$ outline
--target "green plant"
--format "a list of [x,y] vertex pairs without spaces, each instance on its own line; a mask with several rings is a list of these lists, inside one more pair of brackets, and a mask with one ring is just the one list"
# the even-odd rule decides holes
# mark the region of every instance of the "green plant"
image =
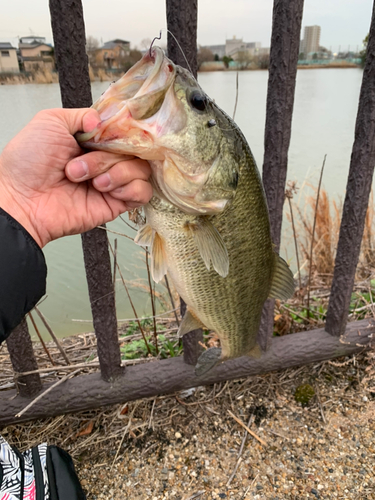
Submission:
[[297,387],[294,396],[296,401],[302,404],[302,406],[306,406],[309,402],[314,396],[315,395],[315,391],[313,387],[309,384],[304,384]]
[[[166,339],[165,335],[159,333],[158,337],[159,345],[159,353],[156,352],[156,348],[151,342],[151,337],[146,337],[146,340],[149,346],[152,356],[156,356],[159,355],[162,359],[179,356],[182,352],[182,345],[180,345],[179,339],[174,340]],[[130,360],[131,359],[138,359],[143,357],[147,357],[148,353],[147,347],[143,338],[139,340],[134,340],[121,346],[120,350],[122,355],[122,359]]]

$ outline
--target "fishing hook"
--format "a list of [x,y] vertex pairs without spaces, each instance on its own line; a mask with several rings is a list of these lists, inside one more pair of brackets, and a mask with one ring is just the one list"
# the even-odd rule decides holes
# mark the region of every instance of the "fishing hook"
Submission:
[[154,44],[155,40],[161,40],[162,35],[162,31],[160,30],[159,36],[154,38],[151,43],[149,50],[149,53],[150,57],[152,56],[151,52],[153,44]]

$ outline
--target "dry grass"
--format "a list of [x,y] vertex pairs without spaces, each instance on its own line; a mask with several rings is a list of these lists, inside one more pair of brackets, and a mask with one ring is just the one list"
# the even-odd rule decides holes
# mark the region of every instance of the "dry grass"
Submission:
[[33,83],[44,84],[54,83],[58,83],[58,74],[49,70],[45,69],[43,70],[37,71],[37,72],[33,74]]
[[97,71],[97,78],[100,82],[107,81],[111,81],[113,78],[114,77],[108,74],[101,68],[100,67]]
[[[333,274],[342,213],[342,203],[330,199],[327,191],[323,188],[321,189],[316,213],[314,242],[313,240],[313,228],[317,191],[315,187],[307,184],[306,188],[313,192],[305,196],[303,210],[291,199],[296,224],[297,244],[301,261],[301,273],[306,273],[310,267],[310,250],[313,245],[312,271],[313,283],[322,283],[330,286]],[[366,215],[364,231],[357,272],[356,281],[372,276],[375,265],[374,218],[373,194],[371,193],[369,204]],[[291,198],[296,194],[296,183],[289,183],[286,197]],[[291,213],[286,213],[287,220],[291,222]]]

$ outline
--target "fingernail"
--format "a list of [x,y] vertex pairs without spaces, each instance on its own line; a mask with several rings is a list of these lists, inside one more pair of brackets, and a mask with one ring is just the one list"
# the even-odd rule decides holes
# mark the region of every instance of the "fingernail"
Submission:
[[132,209],[140,207],[144,204],[143,203],[132,201],[128,201],[130,202],[126,202],[126,205],[130,208]]
[[111,191],[116,194],[120,194],[123,190],[123,187],[118,187],[120,188],[116,188],[115,190]]
[[100,188],[106,188],[110,186],[111,182],[111,181],[110,177],[108,173],[104,173],[106,174],[102,174],[95,178],[95,187]]
[[88,165],[83,161],[74,161],[68,166],[68,170],[71,178],[72,178],[78,181],[86,177],[88,173]]

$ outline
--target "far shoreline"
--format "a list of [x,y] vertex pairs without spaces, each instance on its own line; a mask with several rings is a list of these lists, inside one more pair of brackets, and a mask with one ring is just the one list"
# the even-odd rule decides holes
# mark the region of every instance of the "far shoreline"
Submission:
[[[57,73],[42,74],[38,73],[32,75],[28,74],[26,75],[21,73],[13,74],[8,73],[4,74],[0,74],[0,85],[13,85],[36,84],[45,84],[58,83],[59,81]],[[359,69],[363,69],[361,66],[353,63],[333,63],[329,64],[320,64],[298,65],[297,70],[322,69],[351,69],[355,68]],[[198,73],[222,72],[268,71],[268,68],[261,68],[251,67],[249,68],[218,68],[202,69],[198,70]],[[96,82],[113,81],[114,75],[112,74],[108,74],[104,72],[98,78],[91,79],[91,83]],[[118,78],[123,74],[124,73],[119,73]]]

